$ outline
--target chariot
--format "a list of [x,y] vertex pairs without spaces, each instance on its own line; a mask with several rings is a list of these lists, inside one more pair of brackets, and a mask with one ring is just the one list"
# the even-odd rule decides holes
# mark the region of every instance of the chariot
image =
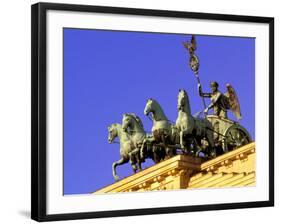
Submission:
[[215,145],[221,147],[224,153],[233,150],[249,143],[252,141],[251,137],[247,130],[237,122],[224,118],[214,115],[208,115],[207,114],[206,119],[211,123],[213,132]]

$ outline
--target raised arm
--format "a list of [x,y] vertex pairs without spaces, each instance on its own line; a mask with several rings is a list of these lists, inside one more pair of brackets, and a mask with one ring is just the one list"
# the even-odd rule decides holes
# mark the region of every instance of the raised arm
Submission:
[[202,90],[201,84],[198,84],[198,88],[199,94],[201,97],[211,98],[211,93],[203,93]]

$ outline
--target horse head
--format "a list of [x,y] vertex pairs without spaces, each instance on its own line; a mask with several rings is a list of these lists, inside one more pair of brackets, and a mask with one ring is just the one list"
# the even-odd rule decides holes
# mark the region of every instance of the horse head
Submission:
[[178,106],[177,104],[178,111],[182,111],[187,113],[190,117],[191,115],[191,113],[189,99],[187,93],[185,90],[181,90],[180,88],[178,95]]
[[122,126],[123,131],[127,132],[129,127],[131,126],[132,119],[129,114],[125,113],[124,115],[123,113]]
[[116,124],[113,124],[109,126],[108,129],[108,142],[111,144],[118,135],[117,126]]
[[178,110],[182,110],[186,104],[187,96],[187,94],[185,90],[179,89],[178,98],[178,102],[177,106]]
[[[126,132],[131,135],[136,133],[137,132],[144,132],[144,129],[143,124],[141,120],[136,114],[132,113],[125,113],[127,114],[123,114],[122,125],[122,130]],[[132,132],[134,133],[129,133]]]
[[148,116],[150,114],[148,113],[154,112],[154,107],[153,109],[154,103],[155,101],[151,98],[149,98],[146,103],[146,105],[144,111],[144,115]]

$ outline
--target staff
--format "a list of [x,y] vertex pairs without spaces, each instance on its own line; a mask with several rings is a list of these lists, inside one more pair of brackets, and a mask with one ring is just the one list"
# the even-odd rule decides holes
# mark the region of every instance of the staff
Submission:
[[[198,57],[194,53],[196,49],[196,42],[195,37],[196,36],[192,35],[191,42],[183,42],[184,47],[188,50],[190,55],[189,62],[190,67],[192,71],[193,71],[198,83],[199,88],[201,88],[201,85],[199,75],[198,73],[199,69],[199,61]],[[201,97],[203,102],[204,107],[204,111],[206,109],[206,105],[204,97]]]

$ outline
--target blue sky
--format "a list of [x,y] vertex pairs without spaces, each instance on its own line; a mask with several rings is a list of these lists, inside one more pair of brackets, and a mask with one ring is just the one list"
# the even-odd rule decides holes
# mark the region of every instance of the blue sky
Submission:
[[[175,121],[177,117],[177,99],[178,89],[185,89],[189,95],[191,108],[193,114],[203,109],[202,101],[197,92],[197,82],[188,65],[188,51],[182,46],[183,41],[190,40],[191,36],[186,34],[171,34],[96,30],[76,29],[64,28],[64,35],[64,194],[77,194],[90,193],[96,190],[114,182],[111,170],[112,163],[120,158],[118,144],[108,144],[107,139],[108,135],[107,128],[111,123],[122,123],[122,113],[135,113],[142,119],[146,131],[150,132],[152,123],[143,113],[147,98],[154,98],[160,103],[169,120]],[[254,139],[255,133],[255,39],[249,38],[210,36],[203,36],[197,35],[197,54],[200,61],[200,68],[199,73],[204,93],[210,91],[209,85],[210,81],[217,81],[221,92],[226,92],[225,84],[230,83],[235,89],[239,98],[243,118],[240,123],[248,130]],[[129,164],[117,167],[117,173],[121,178],[132,174],[132,170]],[[151,166],[152,161],[145,162],[143,167]],[[234,119],[230,111],[229,118]]]

